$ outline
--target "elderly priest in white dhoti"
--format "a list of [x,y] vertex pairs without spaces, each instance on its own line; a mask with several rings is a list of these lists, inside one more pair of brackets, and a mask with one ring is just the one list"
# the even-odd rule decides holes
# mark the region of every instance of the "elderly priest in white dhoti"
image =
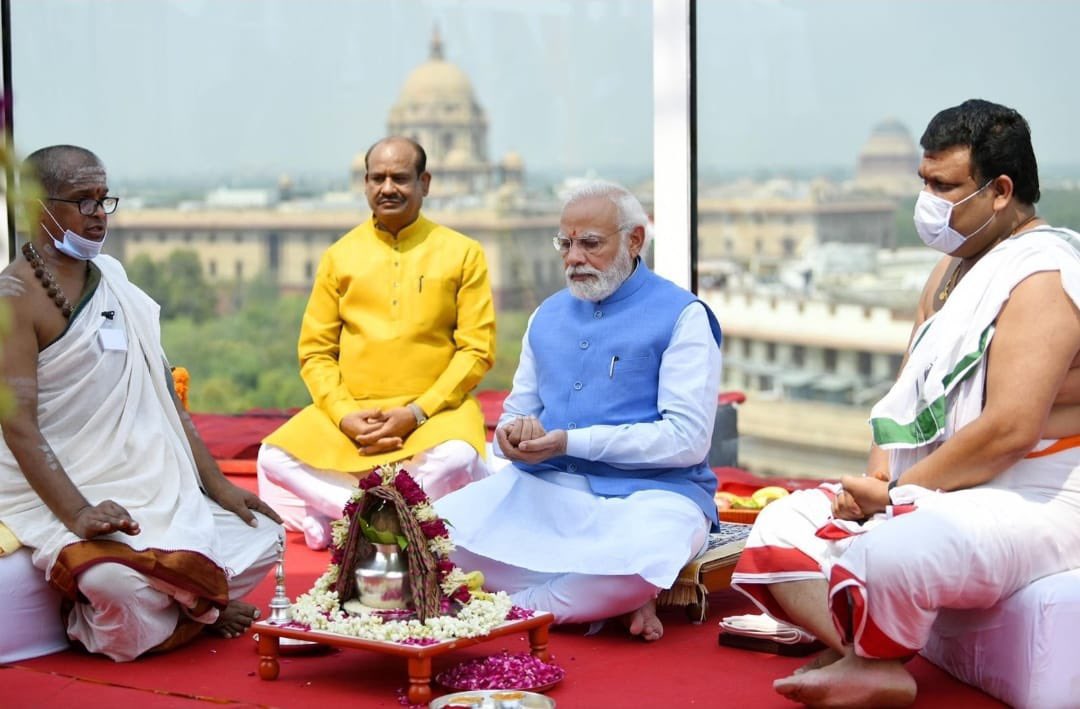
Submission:
[[891,391],[870,412],[876,448],[867,475],[793,494],[768,506],[759,516],[732,578],[733,586],[750,596],[764,612],[808,630],[830,648],[806,667],[773,685],[784,697],[814,706],[906,706],[915,700],[917,686],[902,664],[925,646],[940,609],[989,608],[1038,578],[1080,566],[1080,452],[1074,386],[1080,352],[1080,235],[1051,227],[1035,215],[1038,179],[1026,121],[1014,110],[984,101],[970,101],[936,115],[921,140],[925,151],[919,172],[926,184],[916,207],[916,229],[927,244],[950,254],[929,278],[904,367]]
[[117,199],[109,195],[103,165],[91,152],[71,146],[55,146],[34,152],[26,162],[43,189],[35,203],[36,235],[0,276],[0,293],[12,320],[3,342],[3,378],[15,401],[3,420],[3,444],[0,448],[0,520],[33,554],[33,563],[66,598],[67,633],[89,650],[123,661],[180,644],[208,625],[227,637],[239,636],[259,614],[255,607],[238,600],[255,586],[275,561],[281,532],[276,515],[253,494],[235,486],[222,475],[175,396],[159,338],[158,306],[128,280],[118,261],[99,253],[106,234],[107,215],[116,209]]

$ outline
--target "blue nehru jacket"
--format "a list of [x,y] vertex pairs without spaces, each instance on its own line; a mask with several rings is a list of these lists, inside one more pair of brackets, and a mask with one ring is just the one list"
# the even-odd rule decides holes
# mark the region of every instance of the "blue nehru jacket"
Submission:
[[[564,289],[542,302],[529,327],[529,342],[535,359],[539,398],[543,407],[539,418],[546,430],[656,422],[662,418],[657,406],[660,364],[682,310],[699,300],[691,293],[654,274],[639,260],[633,273],[610,297],[596,303],[577,298]],[[713,496],[718,481],[704,460],[690,467],[639,469],[626,469],[599,462],[564,455],[538,464],[514,464],[526,472],[561,470],[584,475],[597,495],[621,497],[640,490],[663,489],[682,494],[694,501],[712,522],[718,521]],[[714,314],[704,303],[714,338],[719,346],[722,334]]]

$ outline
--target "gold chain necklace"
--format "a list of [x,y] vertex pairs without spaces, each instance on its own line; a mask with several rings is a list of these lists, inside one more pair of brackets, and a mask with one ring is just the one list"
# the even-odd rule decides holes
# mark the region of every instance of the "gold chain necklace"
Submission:
[[[944,303],[949,294],[955,289],[957,281],[960,281],[960,267],[964,265],[960,262],[953,270],[953,275],[950,276],[941,293],[937,294],[937,299]],[[1012,230],[1011,236],[1015,236],[1022,231],[1024,227],[1040,218],[1038,214],[1033,214],[1025,219]],[[998,240],[988,246],[986,251],[993,249],[1002,238],[998,238]]]
[[25,242],[22,247],[22,253],[34,270],[34,274],[39,280],[49,296],[60,310],[65,319],[70,319],[73,309],[58,283],[45,264],[43,259],[34,247],[31,242]]
[[[947,283],[938,296],[939,301],[944,302],[948,297],[955,287],[959,279],[962,261],[954,269]],[[1032,222],[1041,218],[1034,214],[1021,222],[1011,233],[1010,236],[1016,235],[1022,232],[1023,227]],[[988,251],[999,243],[1004,237],[1000,237],[985,249]]]
[[957,284],[961,267],[961,264],[958,263],[954,269],[949,280],[939,294],[939,301],[944,302]]

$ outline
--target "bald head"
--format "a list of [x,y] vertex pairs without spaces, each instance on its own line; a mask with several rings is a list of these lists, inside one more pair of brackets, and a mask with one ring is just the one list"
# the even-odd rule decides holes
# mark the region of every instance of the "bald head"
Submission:
[[382,139],[373,144],[368,150],[365,155],[365,170],[371,170],[370,159],[373,153],[379,148],[390,145],[406,146],[412,150],[415,156],[413,163],[418,176],[422,174],[426,171],[426,152],[422,146],[416,141],[410,138],[402,136],[391,136]]
[[55,195],[91,183],[104,182],[105,169],[101,160],[93,153],[85,148],[69,145],[56,145],[40,149],[30,154],[23,163],[24,175],[38,182],[46,195]]

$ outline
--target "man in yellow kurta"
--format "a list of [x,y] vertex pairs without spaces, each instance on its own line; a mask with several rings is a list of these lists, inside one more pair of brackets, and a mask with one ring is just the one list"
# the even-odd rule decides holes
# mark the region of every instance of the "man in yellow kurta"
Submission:
[[366,155],[365,191],[373,217],[343,236],[323,255],[302,323],[299,344],[300,371],[314,402],[265,439],[258,458],[260,484],[272,505],[283,497],[272,485],[283,487],[302,501],[302,514],[283,514],[287,524],[303,529],[309,547],[324,548],[329,540],[329,520],[340,516],[360,474],[381,464],[410,459],[407,467],[433,500],[488,474],[484,461],[485,433],[481,409],[470,393],[494,362],[494,310],[484,252],[478,242],[425,218],[419,211],[430,184],[423,147],[409,139],[391,136],[374,144]]

